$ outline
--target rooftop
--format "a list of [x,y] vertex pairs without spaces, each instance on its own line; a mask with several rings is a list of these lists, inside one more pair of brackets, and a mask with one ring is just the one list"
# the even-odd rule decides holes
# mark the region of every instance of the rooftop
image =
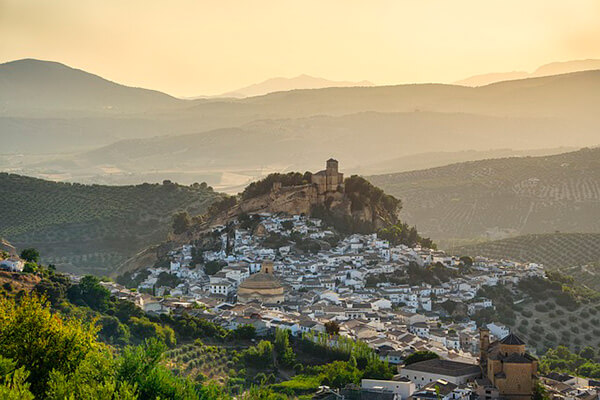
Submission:
[[440,359],[432,359],[411,364],[402,368],[403,370],[425,372],[449,376],[460,376],[477,374],[481,372],[480,367],[477,365]]
[[259,272],[251,276],[244,281],[240,284],[239,288],[250,289],[270,289],[283,287],[280,283],[272,274]]
[[512,333],[509,334],[502,339],[500,341],[501,344],[510,345],[525,345],[525,342],[522,340],[516,335]]

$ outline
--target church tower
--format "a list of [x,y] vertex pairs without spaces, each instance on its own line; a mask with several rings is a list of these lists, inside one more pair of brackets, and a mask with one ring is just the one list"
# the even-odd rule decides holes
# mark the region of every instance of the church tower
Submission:
[[332,158],[330,158],[326,163],[326,169],[327,175],[333,176],[338,174],[338,161]]
[[338,171],[338,161],[332,158],[326,161],[326,169],[318,172],[312,175],[312,182],[317,188],[317,193],[321,195],[330,192],[334,192],[343,191],[344,185],[344,181],[343,174]]

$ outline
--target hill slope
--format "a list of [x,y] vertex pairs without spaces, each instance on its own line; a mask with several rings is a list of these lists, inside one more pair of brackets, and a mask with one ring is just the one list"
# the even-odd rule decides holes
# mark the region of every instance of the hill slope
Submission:
[[495,159],[455,164],[431,169],[394,174],[371,176],[369,180],[389,193],[403,200],[404,207],[401,215],[407,222],[417,225],[420,231],[436,240],[444,247],[452,247],[464,241],[483,238],[492,239],[510,235],[533,233],[564,232],[600,232],[600,148],[596,148],[550,156]]
[[454,248],[449,251],[454,254],[481,256],[496,259],[505,259],[543,264],[552,268],[564,268],[600,262],[600,233],[549,233],[547,234],[531,234]]
[[202,213],[218,195],[204,187],[189,187],[172,184],[155,185],[145,184],[134,186],[110,186],[57,183],[17,175],[0,173],[0,190],[4,193],[0,215],[0,237],[4,237],[17,247],[37,247],[47,262],[52,262],[67,270],[76,264],[80,272],[91,271],[98,274],[107,272],[119,262],[143,248],[164,239],[171,226],[172,214],[180,210],[187,210],[196,214]]
[[185,102],[157,91],[145,89],[129,87],[115,83],[81,70],[72,68],[60,63],[31,59],[24,59],[0,64],[0,115],[27,115],[55,110],[78,112],[84,111],[96,114],[116,114],[124,112],[141,112],[154,109],[172,108]]
[[453,254],[480,256],[496,259],[508,259],[523,262],[541,263],[551,269],[557,269],[566,274],[574,277],[579,283],[600,292],[600,233],[550,233],[548,234],[532,234],[459,247],[448,250]]

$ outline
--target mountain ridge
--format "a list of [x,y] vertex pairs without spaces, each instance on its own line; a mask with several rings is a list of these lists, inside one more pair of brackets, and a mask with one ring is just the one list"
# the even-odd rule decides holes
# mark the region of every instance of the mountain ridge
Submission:
[[540,77],[575,72],[590,70],[600,69],[600,59],[588,59],[584,60],[575,60],[560,62],[553,62],[540,66],[530,73],[526,71],[496,72],[474,75],[454,82],[455,84],[474,87],[483,86],[502,81],[511,80],[523,79],[535,77]]
[[[136,87],[126,86],[81,69],[74,68],[59,62],[28,58],[0,64],[0,111],[6,112],[3,108],[12,104],[13,109],[37,109],[42,102],[52,102],[55,106],[70,107],[74,109],[85,108],[90,108],[98,113],[126,111],[131,112],[140,111],[146,108],[156,108],[171,107],[182,101],[161,91]],[[86,94],[93,90],[92,98]]]
[[228,97],[241,98],[259,96],[275,92],[308,89],[316,89],[330,87],[339,87],[374,86],[372,82],[365,80],[357,82],[347,81],[341,81],[329,80],[324,78],[316,77],[305,74],[302,74],[292,78],[277,77],[272,78],[234,90],[226,92],[220,95],[211,97]]

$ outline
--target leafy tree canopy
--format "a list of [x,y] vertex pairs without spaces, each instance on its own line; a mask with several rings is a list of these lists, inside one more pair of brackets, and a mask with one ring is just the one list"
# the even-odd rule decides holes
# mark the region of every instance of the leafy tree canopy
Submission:
[[27,262],[38,263],[40,258],[40,254],[39,251],[34,248],[27,248],[23,249],[20,255],[21,258]]
[[404,361],[404,365],[409,365],[415,363],[432,359],[436,359],[440,356],[434,352],[430,351],[418,351],[408,356]]

